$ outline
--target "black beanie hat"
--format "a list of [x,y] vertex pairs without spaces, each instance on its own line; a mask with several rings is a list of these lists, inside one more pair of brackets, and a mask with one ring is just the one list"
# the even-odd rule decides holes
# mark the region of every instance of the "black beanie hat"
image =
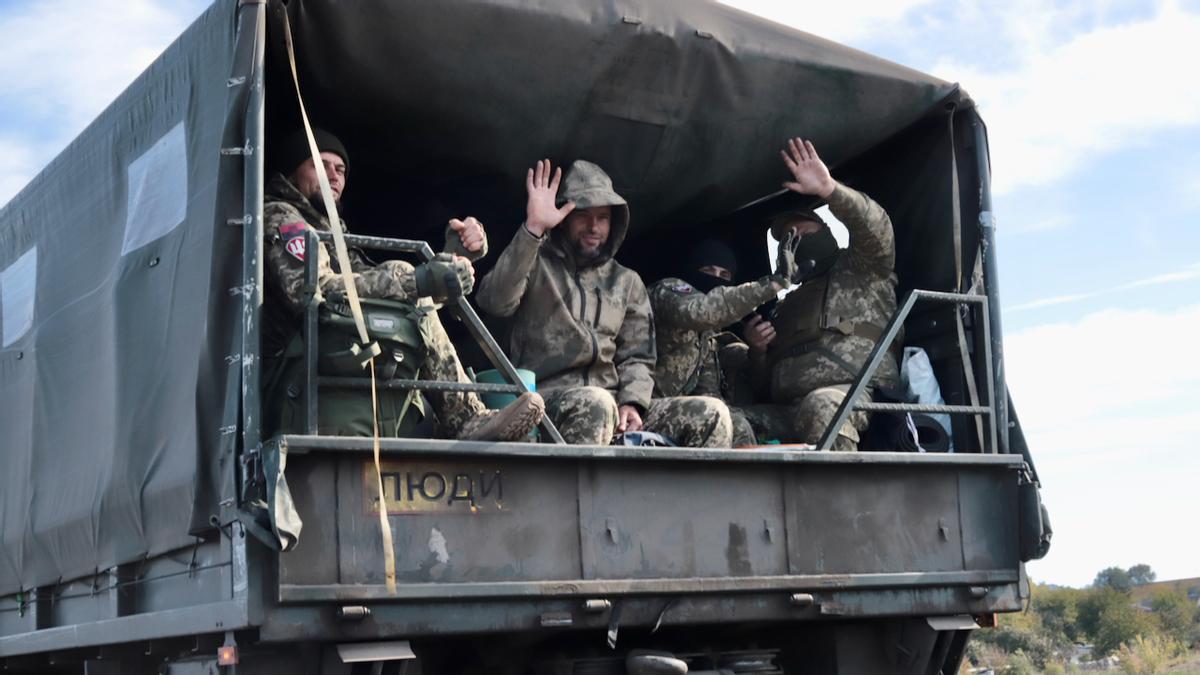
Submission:
[[699,242],[692,248],[688,256],[688,271],[694,271],[704,266],[711,265],[719,266],[729,270],[732,278],[737,278],[737,257],[731,248],[720,241],[713,239],[707,239]]
[[772,236],[778,241],[782,240],[784,233],[784,227],[792,223],[799,221],[811,221],[823,226],[828,227],[822,218],[812,210],[794,210],[780,213],[772,217],[769,221],[769,226]]
[[[274,152],[276,165],[281,173],[289,175],[302,163],[311,156],[306,135],[304,129],[298,129],[282,140],[279,146]],[[348,154],[343,144],[335,135],[322,129],[314,127],[313,132],[319,152],[330,152],[340,156],[346,164],[348,169],[349,161]]]

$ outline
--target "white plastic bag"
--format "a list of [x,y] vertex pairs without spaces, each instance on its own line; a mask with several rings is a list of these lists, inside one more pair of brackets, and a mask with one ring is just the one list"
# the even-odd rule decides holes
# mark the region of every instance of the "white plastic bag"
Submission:
[[[901,381],[910,399],[920,404],[943,405],[944,401],[930,361],[924,350],[918,347],[904,347],[901,369]],[[930,415],[944,428],[950,441],[949,452],[954,452],[953,439],[951,431],[950,418],[948,414]]]

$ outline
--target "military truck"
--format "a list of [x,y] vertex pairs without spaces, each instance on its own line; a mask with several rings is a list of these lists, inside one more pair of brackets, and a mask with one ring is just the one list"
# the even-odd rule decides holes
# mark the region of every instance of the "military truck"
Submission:
[[[0,449],[5,467],[0,512],[0,668],[10,672],[159,673],[955,673],[972,630],[1022,606],[1030,593],[1022,562],[1045,554],[1049,538],[1034,468],[1005,386],[986,129],[970,97],[956,85],[714,3],[647,0],[443,0],[439,2],[218,0],[0,213]],[[705,235],[729,241],[753,274],[767,272],[765,218],[781,209],[813,205],[782,191],[778,149],[789,136],[812,138],[837,178],[883,203],[895,223],[901,305],[872,361],[898,340],[929,353],[947,405],[907,407],[852,397],[851,405],[876,412],[914,410],[952,414],[955,453],[900,452],[886,446],[851,454],[796,448],[712,449],[564,446],[547,427],[537,443],[480,443],[421,438],[383,440],[377,477],[371,439],[304,435],[264,437],[261,419],[262,201],[272,142],[300,125],[286,37],[290,29],[302,99],[316,123],[338,132],[351,150],[353,185],[343,205],[359,245],[389,255],[427,256],[449,216],[476,215],[487,224],[494,247],[503,246],[521,219],[523,171],[537,158],[587,158],[605,167],[632,204],[632,228],[620,258],[650,281],[671,273],[684,243]],[[468,361],[513,376],[512,365],[467,300],[441,310]],[[397,585],[388,590],[379,509],[392,533]],[[310,367],[303,393],[308,412],[316,411],[319,374]]]

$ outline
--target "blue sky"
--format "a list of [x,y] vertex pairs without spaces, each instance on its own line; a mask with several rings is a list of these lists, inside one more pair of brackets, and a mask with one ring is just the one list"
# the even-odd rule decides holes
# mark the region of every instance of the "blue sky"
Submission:
[[[1193,353],[1200,330],[1200,74],[1200,1],[1048,0],[975,1],[907,0],[813,3],[729,0],[729,4],[962,84],[979,104],[991,136],[1009,381],[1043,480],[1057,535],[1048,559],[1029,565],[1035,580],[1083,586],[1103,567],[1148,562],[1164,579],[1200,575],[1200,541],[1191,530],[1200,507],[1200,364]],[[12,197],[205,8],[206,2],[0,0],[0,204]]]

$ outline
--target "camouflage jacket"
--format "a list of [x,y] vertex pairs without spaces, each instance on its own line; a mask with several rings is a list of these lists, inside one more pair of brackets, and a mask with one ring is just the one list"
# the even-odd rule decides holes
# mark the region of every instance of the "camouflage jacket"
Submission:
[[560,240],[561,234],[557,229],[538,239],[522,225],[491,271],[478,284],[476,299],[482,309],[493,316],[510,318],[509,354],[516,365],[535,371],[539,390],[586,385],[601,387],[611,392],[620,404],[633,404],[646,410],[651,400],[655,359],[654,323],[646,289],[638,274],[614,261],[611,257],[624,238],[627,222],[615,221],[603,259],[597,264],[580,268]]
[[723,397],[718,356],[717,332],[740,319],[776,296],[770,278],[734,286],[718,287],[704,294],[679,278],[666,278],[651,286],[649,293],[655,319],[658,357],[655,372],[655,396],[703,395]]
[[[882,331],[896,310],[895,244],[892,224],[886,211],[868,196],[839,183],[827,200],[830,210],[849,230],[849,244],[827,273],[827,284],[823,295],[793,291],[779,303],[774,322],[778,335],[770,350],[769,360],[777,361],[794,356],[798,363],[790,363],[788,369],[806,390],[851,382],[873,349],[876,340],[861,334]],[[821,327],[816,350],[796,356],[796,325],[816,319]],[[874,383],[894,387],[898,380],[898,366],[889,353],[878,368]],[[848,372],[846,365],[856,372]]]
[[[265,186],[264,209],[264,274],[267,316],[264,321],[264,350],[268,356],[287,345],[279,343],[294,330],[288,317],[302,313],[306,301],[304,283],[305,233],[308,228],[326,231],[330,229],[327,217],[316,210],[294,185],[281,175],[275,174]],[[411,264],[401,261],[389,261],[376,265],[359,250],[350,248],[349,256],[357,291],[363,297],[391,299],[416,303],[418,299],[414,269]],[[338,272],[337,262],[330,252],[331,244],[318,246],[317,296],[319,300],[328,294],[345,290],[343,279]]]

